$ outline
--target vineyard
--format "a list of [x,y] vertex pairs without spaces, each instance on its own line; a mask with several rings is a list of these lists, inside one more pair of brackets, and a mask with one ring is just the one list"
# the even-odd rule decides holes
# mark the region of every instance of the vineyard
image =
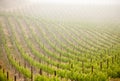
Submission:
[[1,13],[0,16],[0,81],[111,81],[111,79],[116,78],[120,78],[120,25],[118,24],[100,24],[88,23],[80,22],[82,23],[68,22],[64,22],[60,23],[57,21],[51,21],[47,19],[43,18],[39,17],[41,16],[36,17],[22,14],[15,14],[9,13],[9,15],[7,11],[7,13]]

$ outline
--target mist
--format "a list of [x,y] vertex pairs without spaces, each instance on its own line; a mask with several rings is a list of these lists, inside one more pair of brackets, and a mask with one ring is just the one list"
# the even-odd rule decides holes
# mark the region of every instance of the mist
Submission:
[[116,0],[90,0],[92,1],[86,0],[83,1],[79,0],[68,0],[70,1],[64,0],[32,0],[17,0],[13,1],[5,0],[1,0],[0,3],[0,10],[3,11],[11,12],[13,13],[19,11],[27,15],[39,16],[43,18],[47,18],[53,21],[54,21],[58,20],[62,22],[67,21],[82,21],[99,22],[119,22],[120,20],[120,5],[120,1]]
[[120,81],[120,0],[0,0],[0,81],[59,81],[99,81]]

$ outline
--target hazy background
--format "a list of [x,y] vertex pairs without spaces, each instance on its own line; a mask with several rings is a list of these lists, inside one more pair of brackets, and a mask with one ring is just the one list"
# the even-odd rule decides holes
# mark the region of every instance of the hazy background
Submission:
[[105,22],[120,22],[120,0],[0,0],[0,10],[2,11],[4,10],[8,12],[13,12],[20,11],[26,14],[34,15],[36,16],[40,16],[46,18],[48,18],[52,20],[62,20],[60,21],[71,20],[77,21],[81,20],[84,21],[88,21]]

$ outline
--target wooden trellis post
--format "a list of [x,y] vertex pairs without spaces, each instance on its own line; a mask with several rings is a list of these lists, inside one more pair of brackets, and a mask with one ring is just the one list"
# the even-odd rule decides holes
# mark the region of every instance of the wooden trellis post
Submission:
[[109,66],[109,59],[107,59],[107,69]]
[[54,71],[54,75],[56,76],[56,71]]
[[94,69],[92,65],[91,70],[92,74],[93,73],[93,69]]
[[0,69],[2,69],[2,66],[0,64]]
[[102,70],[102,62],[100,62],[100,70]]
[[5,71],[3,67],[3,69],[3,74]]
[[117,57],[115,54],[115,59],[116,61],[116,57]]
[[9,72],[7,70],[7,80],[9,80]]
[[14,77],[14,81],[18,80],[17,79],[16,74]]
[[42,75],[42,69],[40,68],[39,74]]
[[82,60],[82,71],[84,74],[84,62]]
[[31,65],[31,81],[33,81],[33,67]]

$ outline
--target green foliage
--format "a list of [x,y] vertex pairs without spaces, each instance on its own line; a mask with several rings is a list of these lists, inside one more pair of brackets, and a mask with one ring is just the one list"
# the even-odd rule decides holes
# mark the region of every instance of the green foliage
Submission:
[[0,70],[0,81],[8,81],[12,81],[11,78],[8,80],[7,79],[6,75],[1,71],[3,70]]
[[112,78],[120,78],[120,67],[116,65],[112,66],[107,70],[108,74],[108,76],[110,76]]
[[0,81],[7,81],[6,76],[3,74],[1,70],[0,71]]
[[47,80],[49,79],[44,76],[36,76],[35,79],[35,81],[49,81]]
[[[54,71],[56,71],[56,76],[54,76],[48,77],[43,75],[39,75],[35,76],[35,81],[60,81],[59,78],[63,78],[68,79],[75,81],[108,81],[108,77],[115,78],[120,78],[120,68],[119,70],[120,64],[120,58],[118,55],[115,59],[114,55],[117,55],[120,51],[119,52],[120,47],[115,47],[109,48],[111,45],[115,44],[118,46],[120,46],[116,44],[118,44],[120,39],[117,39],[117,34],[115,38],[108,34],[112,32],[109,32],[104,35],[105,32],[95,31],[94,33],[94,30],[99,30],[97,29],[92,30],[88,28],[81,28],[86,31],[86,32],[83,31],[83,33],[78,33],[82,31],[80,30],[79,32],[79,27],[75,29],[65,27],[64,25],[59,28],[62,30],[62,34],[60,31],[54,30],[60,34],[60,38],[57,38],[57,34],[56,36],[54,31],[52,34],[51,31],[45,26],[50,24],[44,24],[43,31],[40,27],[31,28],[33,27],[26,22],[25,23],[27,27],[24,30],[24,25],[22,25],[21,21],[25,21],[21,19],[19,20],[16,16],[15,19],[16,20],[11,24],[9,19],[8,24],[12,34],[11,38],[8,37],[10,36],[6,36],[6,40],[9,39],[12,44],[16,44],[12,46],[16,48],[17,48],[18,52],[20,53],[22,58],[26,61],[32,66],[38,69],[42,69],[45,72],[51,74],[49,75],[54,75]],[[0,34],[0,38],[3,38],[1,43],[0,44],[4,43],[4,47],[9,61],[16,69],[17,70],[26,77],[30,78],[31,76],[30,70],[19,65],[18,62],[13,59],[11,53],[12,53],[10,48],[9,47],[6,43],[3,34]],[[37,57],[38,60],[34,59],[26,53],[29,50],[25,50],[23,45],[19,42],[18,41],[17,37],[19,35],[20,34],[16,32],[15,28],[12,27],[15,21],[16,22],[20,28],[21,36],[22,37],[18,37],[18,38],[24,38],[20,40],[26,41],[25,42],[28,48],[31,53],[29,54],[34,54],[33,56]],[[4,75],[5,74],[0,74],[0,81],[5,80]],[[102,62],[102,68],[100,71],[100,62]],[[67,40],[66,36],[70,36],[72,38],[68,39]],[[91,66],[93,66],[93,74],[91,71]],[[43,63],[38,63],[39,58]],[[81,68],[82,70],[84,66],[84,73],[82,73]],[[89,39],[89,34],[93,38]],[[55,43],[60,43],[56,47]],[[44,51],[45,54],[42,54],[41,50]],[[74,36],[72,36],[71,33],[74,32]],[[42,36],[42,40],[40,39],[39,38],[39,34],[41,38]],[[50,46],[46,47],[45,43]],[[26,33],[26,30],[28,26],[28,30]],[[2,31],[1,27],[0,29],[0,33]],[[38,32],[35,31],[39,28]],[[48,38],[50,32],[51,36],[49,37]],[[84,36],[80,37],[80,34]],[[63,44],[62,41],[66,41]],[[91,57],[92,61],[89,61]],[[62,38],[65,40],[60,40]],[[108,59],[108,64],[106,59]],[[54,67],[52,67],[48,66],[50,65]],[[69,32],[69,30],[72,31],[72,32]],[[103,33],[103,36],[100,34]],[[36,48],[40,48],[41,49],[36,49]],[[56,67],[59,65],[59,68]],[[50,49],[47,47],[51,47]],[[114,59],[110,58],[114,57]],[[112,63],[114,60],[114,64]],[[44,30],[47,30],[47,32],[45,31]],[[107,68],[107,63],[108,65],[108,67]],[[89,32],[89,33],[85,33],[87,32]],[[63,34],[66,33],[66,35]],[[12,21],[12,16],[11,19]],[[27,21],[29,20],[24,20]],[[52,38],[54,39],[49,39]],[[52,47],[52,52],[51,50]],[[13,56],[14,58],[14,53]],[[84,64],[81,63],[83,62]],[[36,26],[36,22],[35,25]],[[38,47],[37,46],[38,43]]]
[[35,81],[59,81],[61,80],[57,77],[56,76],[48,77],[42,75],[38,75],[35,77]]
[[84,74],[80,73],[75,80],[78,81],[108,81],[107,77],[108,78],[107,76],[108,75],[102,72],[98,72],[94,73]]

